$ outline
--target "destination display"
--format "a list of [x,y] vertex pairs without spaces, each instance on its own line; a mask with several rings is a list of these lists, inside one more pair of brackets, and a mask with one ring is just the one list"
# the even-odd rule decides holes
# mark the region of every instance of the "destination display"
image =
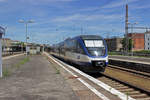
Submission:
[[101,40],[84,40],[85,46],[88,47],[104,47],[103,41]]

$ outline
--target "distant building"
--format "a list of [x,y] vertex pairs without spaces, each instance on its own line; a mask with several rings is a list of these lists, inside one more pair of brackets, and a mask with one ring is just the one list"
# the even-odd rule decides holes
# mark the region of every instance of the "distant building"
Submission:
[[105,39],[107,43],[108,51],[121,51],[123,47],[122,44],[122,42],[123,38],[119,38],[115,37],[113,38],[109,38]]
[[8,39],[10,38],[2,38],[2,51],[22,51],[20,50],[26,48],[22,46],[25,46],[21,44],[24,42]]
[[30,54],[41,54],[39,53],[43,50],[43,46],[39,44],[29,43],[28,44],[28,48],[27,52]]
[[8,38],[2,38],[2,50],[5,51],[9,51],[11,46],[12,40]]
[[145,33],[145,50],[150,50],[150,33]]
[[145,33],[129,33],[128,36],[131,40],[132,38],[133,44],[132,50],[135,51],[144,50],[145,46]]

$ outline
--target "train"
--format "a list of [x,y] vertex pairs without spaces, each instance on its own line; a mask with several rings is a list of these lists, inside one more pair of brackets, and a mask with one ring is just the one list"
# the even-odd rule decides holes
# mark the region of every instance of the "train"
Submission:
[[106,41],[100,36],[98,35],[80,35],[72,38],[68,38],[62,42],[61,42],[57,44],[52,45],[51,55],[52,53],[52,55],[65,61],[69,62],[73,64],[78,65],[78,68],[85,72],[94,73],[104,72],[106,67],[107,67],[108,63],[108,53]]

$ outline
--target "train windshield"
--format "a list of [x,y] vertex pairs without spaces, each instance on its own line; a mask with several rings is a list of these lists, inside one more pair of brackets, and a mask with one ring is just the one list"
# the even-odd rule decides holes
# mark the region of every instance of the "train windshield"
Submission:
[[105,54],[105,47],[103,41],[104,40],[84,40],[84,42],[89,54],[93,56],[104,56]]

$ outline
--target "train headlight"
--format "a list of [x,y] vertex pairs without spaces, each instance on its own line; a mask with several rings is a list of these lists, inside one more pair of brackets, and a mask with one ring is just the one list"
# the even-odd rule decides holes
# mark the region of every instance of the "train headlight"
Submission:
[[97,66],[102,66],[102,67],[106,64],[103,62],[99,61],[94,64]]

